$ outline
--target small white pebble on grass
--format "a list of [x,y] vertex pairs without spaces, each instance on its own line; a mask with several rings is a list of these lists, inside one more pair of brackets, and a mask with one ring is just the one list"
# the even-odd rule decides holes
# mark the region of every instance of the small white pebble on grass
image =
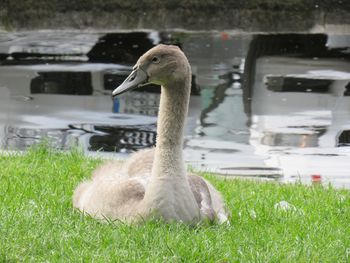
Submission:
[[33,200],[29,200],[29,202],[28,202],[30,206],[37,208],[38,207],[35,201]]
[[295,206],[291,204],[286,201],[281,201],[277,203],[274,206],[274,207],[276,210],[287,211],[291,211],[295,212],[297,210]]
[[256,213],[252,208],[249,212],[249,213],[251,217],[251,218],[256,219],[257,218],[257,214]]

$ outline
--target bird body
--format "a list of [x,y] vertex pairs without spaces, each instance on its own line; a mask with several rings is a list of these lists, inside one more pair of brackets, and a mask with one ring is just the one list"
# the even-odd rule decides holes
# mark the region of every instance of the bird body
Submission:
[[226,223],[228,215],[220,194],[211,184],[201,177],[196,175],[187,173],[183,158],[183,136],[185,122],[187,114],[190,95],[191,75],[191,69],[186,57],[178,47],[165,45],[158,45],[141,56],[130,75],[118,88],[113,91],[113,96],[147,83],[153,83],[162,85],[157,128],[157,146],[153,149],[139,151],[123,164],[110,162],[105,163],[94,172],[91,180],[81,183],[75,191],[73,199],[73,206],[99,219],[107,218],[120,220],[128,222],[134,222],[150,218],[161,218],[167,221],[177,221],[191,223],[195,223],[205,220],[216,220]]

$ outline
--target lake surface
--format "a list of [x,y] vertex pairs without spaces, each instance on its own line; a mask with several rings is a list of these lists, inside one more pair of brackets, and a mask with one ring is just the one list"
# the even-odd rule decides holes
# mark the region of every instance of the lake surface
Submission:
[[40,32],[0,33],[0,146],[2,151],[21,150],[38,143],[47,137],[54,147],[64,150],[80,144],[88,155],[101,155],[114,158],[124,158],[136,150],[154,146],[156,142],[156,126],[159,101],[159,87],[151,86],[111,99],[111,91],[123,81],[140,55],[158,43],[177,44],[184,50],[190,61],[193,75],[192,92],[184,146],[186,162],[195,169],[206,170],[229,176],[257,177],[285,182],[300,181],[307,183],[331,183],[337,187],[350,187],[350,35],[334,34],[281,34],[269,35],[235,34],[228,32],[129,32],[97,33],[38,31]]

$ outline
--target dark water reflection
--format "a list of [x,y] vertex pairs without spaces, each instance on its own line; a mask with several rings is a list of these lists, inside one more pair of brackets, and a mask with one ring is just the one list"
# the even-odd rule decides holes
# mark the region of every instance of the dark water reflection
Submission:
[[257,176],[285,181],[300,180],[309,184],[313,175],[321,175],[323,182],[331,181],[334,185],[350,187],[350,35],[297,34],[261,35],[236,35],[225,33],[142,32],[118,33],[32,32],[13,34],[0,33],[0,134],[2,150],[23,150],[47,137],[56,148],[67,149],[80,144],[88,154],[103,154],[115,157],[124,157],[131,152],[154,146],[156,142],[156,119],[159,101],[159,87],[154,85],[135,92],[126,93],[113,101],[110,97],[111,90],[122,82],[139,56],[157,43],[171,43],[180,46],[189,58],[193,73],[192,93],[186,130],[185,151],[186,161],[195,168],[205,169],[228,175]]

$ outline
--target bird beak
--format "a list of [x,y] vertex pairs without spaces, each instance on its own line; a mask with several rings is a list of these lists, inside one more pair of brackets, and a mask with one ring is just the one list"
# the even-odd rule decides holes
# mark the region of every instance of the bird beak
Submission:
[[131,90],[140,86],[147,83],[148,79],[148,77],[144,70],[142,68],[138,67],[134,69],[130,74],[124,81],[121,85],[116,88],[112,93],[112,97],[114,97],[123,93],[129,90]]

